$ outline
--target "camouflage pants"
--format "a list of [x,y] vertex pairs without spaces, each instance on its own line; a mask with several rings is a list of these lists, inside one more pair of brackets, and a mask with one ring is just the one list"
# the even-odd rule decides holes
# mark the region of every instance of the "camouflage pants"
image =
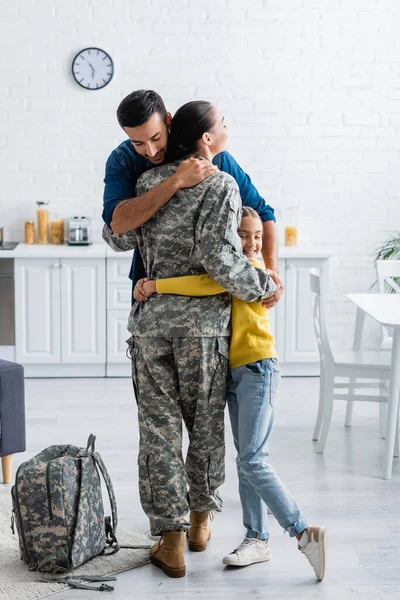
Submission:
[[[220,510],[222,502],[216,490],[223,483],[225,474],[224,414],[227,386],[227,360],[229,347],[227,338],[154,338],[134,337],[132,341],[132,376],[137,398],[140,439],[138,463],[139,467],[139,488],[141,504],[150,521],[152,534],[157,535],[163,530],[184,530],[191,525],[187,520],[188,509],[197,511]],[[182,420],[188,430],[189,445],[185,462],[182,453]]]

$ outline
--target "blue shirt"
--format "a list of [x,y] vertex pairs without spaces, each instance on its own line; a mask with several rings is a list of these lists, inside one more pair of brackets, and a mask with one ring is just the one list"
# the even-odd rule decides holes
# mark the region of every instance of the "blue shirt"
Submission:
[[[111,227],[113,211],[120,201],[134,197],[136,184],[140,176],[154,166],[135,151],[129,139],[119,145],[110,155],[106,164],[104,183],[105,183],[102,218],[107,225]],[[220,170],[230,174],[237,181],[243,205],[251,207],[258,213],[262,221],[275,221],[274,211],[260,195],[248,176],[230,154],[225,151],[215,156],[213,162]],[[139,252],[135,250],[129,276],[133,283],[133,288],[139,279],[146,276],[142,260]]]

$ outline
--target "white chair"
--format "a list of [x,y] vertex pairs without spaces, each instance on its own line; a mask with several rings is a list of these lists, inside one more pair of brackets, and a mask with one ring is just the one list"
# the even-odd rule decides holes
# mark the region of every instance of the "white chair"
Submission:
[[[400,260],[377,260],[376,265],[378,280],[379,293],[400,293],[400,287],[393,278],[400,278]],[[392,345],[392,339],[391,332],[388,328],[382,327],[382,338],[381,349],[391,349]]]
[[[320,383],[318,412],[312,440],[317,441],[316,453],[323,453],[329,430],[333,407],[333,400],[341,400],[350,401],[348,406],[352,406],[352,402],[357,401],[383,403],[387,404],[387,394],[383,394],[382,381],[388,380],[390,376],[390,353],[378,351],[345,351],[341,350],[334,354],[329,342],[323,307],[323,297],[321,289],[321,278],[313,268],[310,273],[310,280],[311,290],[314,295],[314,326],[320,357]],[[355,393],[357,389],[370,389],[378,388],[380,393],[376,395]],[[343,383],[335,381],[339,378],[349,378],[348,382]],[[346,414],[346,425],[350,425],[351,415]],[[347,393],[334,393],[340,389],[347,389]],[[395,456],[398,456],[398,445],[396,440],[395,449]],[[376,380],[369,382],[360,382],[356,379]]]

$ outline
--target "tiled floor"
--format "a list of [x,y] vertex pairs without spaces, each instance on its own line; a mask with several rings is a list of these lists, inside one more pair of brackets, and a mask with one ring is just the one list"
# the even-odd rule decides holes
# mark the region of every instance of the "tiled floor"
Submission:
[[[224,568],[220,560],[244,537],[237,489],[233,446],[227,429],[227,480],[221,491],[225,501],[224,510],[214,521],[212,541],[206,553],[187,553],[187,578],[176,580],[168,578],[158,569],[150,565],[119,575],[112,596],[114,600],[159,598],[173,600],[200,598],[234,600],[249,596],[253,599],[282,600],[322,599],[327,600],[341,599],[382,600],[400,597],[400,500],[400,461],[395,458],[392,480],[381,479],[384,443],[379,434],[378,409],[376,405],[355,406],[353,428],[344,429],[345,403],[336,404],[325,455],[316,455],[311,438],[317,406],[318,378],[284,378],[281,386],[276,424],[270,447],[272,463],[296,499],[310,522],[329,525],[329,559],[326,580],[317,584],[305,558],[297,551],[295,542],[283,534],[271,516],[272,561],[236,570]],[[138,440],[135,403],[132,398],[131,383],[126,379],[51,379],[26,381],[26,396],[29,452],[15,457],[15,466],[48,445],[55,443],[71,443],[83,446],[90,431],[97,435],[97,448],[103,456],[113,480],[119,505],[120,523],[122,527],[141,532],[149,528],[140,507],[137,490],[136,459]],[[79,600],[94,597],[93,592],[72,590],[57,594],[58,599]]]

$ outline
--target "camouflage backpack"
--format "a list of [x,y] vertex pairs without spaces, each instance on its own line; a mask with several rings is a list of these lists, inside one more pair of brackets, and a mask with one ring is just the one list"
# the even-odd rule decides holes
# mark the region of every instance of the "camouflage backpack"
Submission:
[[[17,470],[15,484],[11,490],[13,506],[12,529],[15,519],[19,538],[21,559],[29,565],[29,569],[52,574],[66,573],[98,555],[116,553],[119,549],[115,535],[117,527],[117,510],[113,486],[101,457],[95,450],[95,436],[90,434],[86,449],[70,445],[56,445],[47,448],[20,466]],[[112,513],[112,526],[110,517],[105,518],[102,497],[100,477],[99,470],[107,487]],[[86,589],[97,589],[106,590],[111,587],[104,584],[98,589],[71,583],[71,576],[61,576],[56,579]],[[108,581],[116,578],[99,577],[88,577],[92,581]]]

